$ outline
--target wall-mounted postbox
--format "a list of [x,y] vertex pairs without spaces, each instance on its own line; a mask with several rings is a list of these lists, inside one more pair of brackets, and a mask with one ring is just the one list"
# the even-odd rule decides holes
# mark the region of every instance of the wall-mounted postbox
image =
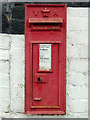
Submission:
[[25,7],[25,113],[28,114],[66,114],[66,5],[60,4],[36,4],[26,4]]

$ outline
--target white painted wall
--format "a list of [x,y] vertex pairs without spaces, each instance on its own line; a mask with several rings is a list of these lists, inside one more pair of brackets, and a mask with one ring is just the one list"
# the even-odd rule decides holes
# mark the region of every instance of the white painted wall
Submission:
[[[66,88],[67,86],[66,95],[66,106],[67,114],[58,116],[57,115],[49,116],[46,115],[42,117],[59,117],[72,118],[70,117],[77,118],[84,118],[88,117],[88,8],[74,8],[71,7],[67,9],[67,81]],[[24,59],[25,57],[24,53],[25,47],[25,39],[24,35],[16,35],[4,34],[0,34],[0,117],[35,117],[38,115],[29,116],[31,115],[24,115],[24,90],[25,76],[24,71],[25,73],[24,67],[25,67],[24,63],[25,63]],[[43,116],[38,116],[41,117]]]

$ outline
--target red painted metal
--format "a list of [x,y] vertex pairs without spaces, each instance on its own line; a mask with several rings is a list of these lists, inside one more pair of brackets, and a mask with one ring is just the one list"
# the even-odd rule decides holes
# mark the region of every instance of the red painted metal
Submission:
[[[66,114],[66,5],[62,4],[26,4],[25,7],[25,114],[62,114],[62,115]],[[39,70],[39,44],[51,44],[51,70]]]

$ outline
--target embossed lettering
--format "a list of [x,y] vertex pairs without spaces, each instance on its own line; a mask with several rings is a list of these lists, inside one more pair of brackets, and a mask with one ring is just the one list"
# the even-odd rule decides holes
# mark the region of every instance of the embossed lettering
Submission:
[[56,10],[54,10],[54,16],[58,16],[58,11]]
[[39,11],[33,11],[34,15],[37,16],[38,16]]

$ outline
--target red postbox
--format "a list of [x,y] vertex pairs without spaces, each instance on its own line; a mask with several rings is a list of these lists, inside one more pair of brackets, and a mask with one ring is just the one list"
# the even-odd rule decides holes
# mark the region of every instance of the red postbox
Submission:
[[26,4],[25,7],[25,113],[28,114],[66,114],[66,5],[62,4]]

